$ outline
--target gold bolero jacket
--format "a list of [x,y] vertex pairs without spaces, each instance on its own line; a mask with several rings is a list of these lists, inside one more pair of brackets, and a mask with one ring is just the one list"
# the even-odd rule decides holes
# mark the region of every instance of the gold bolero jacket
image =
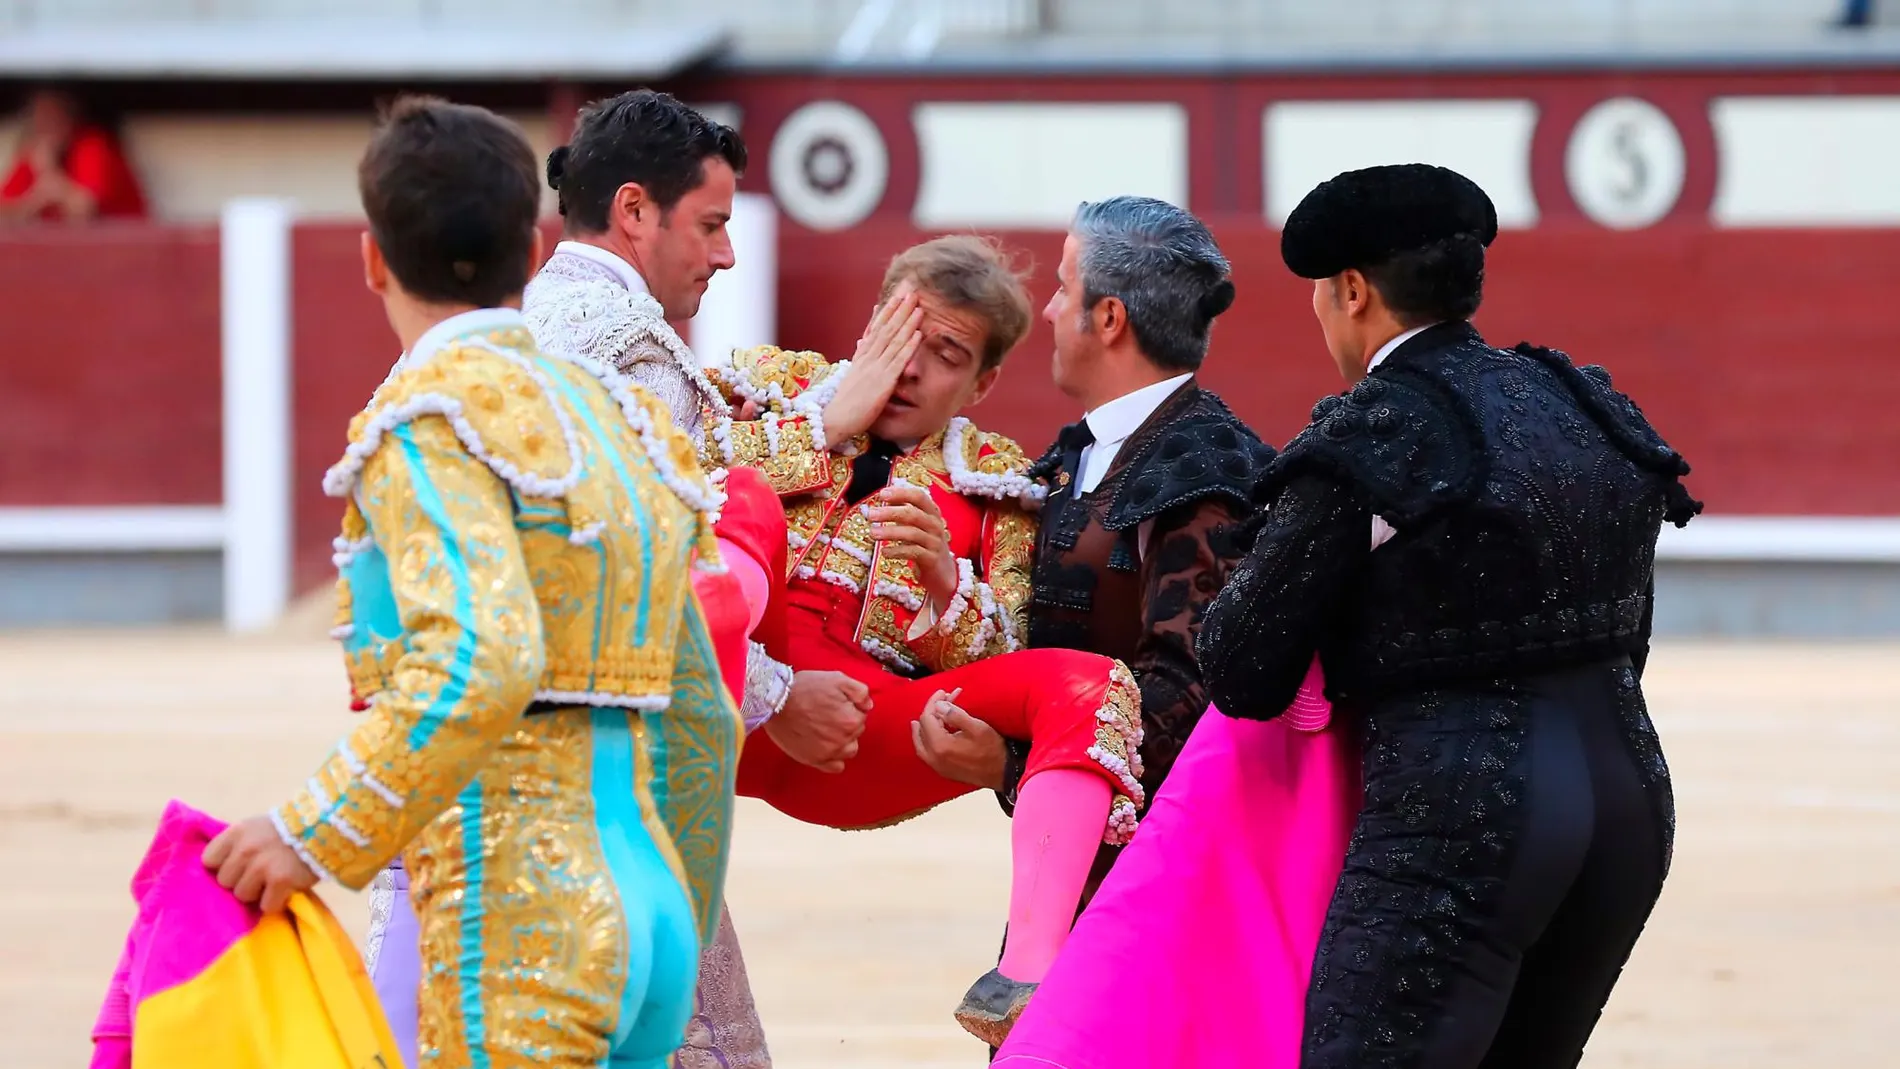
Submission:
[[1013,439],[980,430],[962,416],[893,462],[892,480],[928,488],[943,515],[959,562],[959,585],[955,596],[932,623],[927,594],[907,562],[886,556],[873,538],[863,506],[847,506],[843,498],[856,458],[868,441],[862,436],[835,452],[823,450],[822,410],[849,369],[848,360],[832,364],[819,354],[766,346],[737,351],[707,373],[735,405],[750,399],[763,411],[760,419],[717,426],[706,448],[719,451],[710,461],[761,468],[784,499],[790,535],[789,580],[824,581],[862,596],[856,636],[866,652],[905,676],[945,670],[1024,646],[1036,525],[1033,509],[1045,491],[1026,474],[1030,462]]
[[321,876],[359,888],[452,800],[532,702],[668,712],[652,730],[680,736],[678,767],[660,772],[725,785],[723,801],[701,790],[697,810],[662,813],[679,848],[706,933],[717,914],[733,774],[742,728],[713,660],[691,584],[691,566],[720,566],[712,526],[723,498],[697,467],[692,447],[655,400],[611,371],[540,353],[524,327],[505,326],[455,337],[416,362],[405,359],[351,424],[346,454],[325,476],[325,490],[347,501],[335,558],[340,571],[338,628],[357,705],[374,709],[297,796],[273,815],[280,833]]

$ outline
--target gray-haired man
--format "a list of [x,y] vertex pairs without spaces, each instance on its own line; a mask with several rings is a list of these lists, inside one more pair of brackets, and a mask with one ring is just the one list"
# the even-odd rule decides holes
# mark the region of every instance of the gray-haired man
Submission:
[[[1150,799],[1209,703],[1194,654],[1201,618],[1240,553],[1232,537],[1251,511],[1251,491],[1274,454],[1219,398],[1199,386],[1194,376],[1207,353],[1212,323],[1235,299],[1227,261],[1204,223],[1180,208],[1155,199],[1123,196],[1078,208],[1058,267],[1058,288],[1043,312],[1055,331],[1053,374],[1057,386],[1085,409],[1032,470],[1049,485],[1038,534],[1029,625],[1030,646],[1074,648],[1119,658],[1134,672],[1141,690],[1144,738],[1136,773]],[[998,790],[1006,811],[1011,806],[1027,748],[966,717],[920,735],[919,752],[941,775]],[[1024,995],[994,973],[998,1010]],[[1116,856],[1106,847],[1090,882],[1091,892]]]

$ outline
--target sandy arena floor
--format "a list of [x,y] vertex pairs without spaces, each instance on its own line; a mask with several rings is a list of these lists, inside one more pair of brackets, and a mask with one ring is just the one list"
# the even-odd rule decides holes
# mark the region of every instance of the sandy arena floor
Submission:
[[[1586,1066],[1873,1069],[1897,1066],[1891,972],[1900,933],[1900,646],[1675,646],[1660,648],[1651,665],[1648,691],[1677,778],[1680,828],[1674,875],[1586,1061]],[[88,1029],[132,911],[126,884],[163,802],[174,796],[222,816],[252,814],[301,779],[349,721],[339,663],[327,643],[284,637],[233,642],[210,632],[0,637],[0,1069],[72,1069],[86,1064]],[[991,800],[978,796],[894,830],[848,834],[798,825],[752,802],[742,805],[730,894],[780,1069],[928,1069],[981,1066],[983,1050],[949,1019],[956,997],[993,959],[1006,896],[1007,824]],[[330,888],[325,897],[360,932],[365,900]]]

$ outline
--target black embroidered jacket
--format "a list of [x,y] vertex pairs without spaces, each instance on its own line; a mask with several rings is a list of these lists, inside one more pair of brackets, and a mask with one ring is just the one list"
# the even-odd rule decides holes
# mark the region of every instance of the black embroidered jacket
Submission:
[[[1206,618],[1198,648],[1213,700],[1225,713],[1252,718],[1275,717],[1287,706],[1317,650],[1334,700],[1371,700],[1437,686],[1556,670],[1628,654],[1640,672],[1649,644],[1655,543],[1662,522],[1685,524],[1700,508],[1678,481],[1689,469],[1599,366],[1576,368],[1564,354],[1527,345],[1494,350],[1465,322],[1435,326],[1408,341],[1353,389],[1316,405],[1312,423],[1287,446],[1262,484],[1252,547]],[[1398,532],[1390,542],[1371,553],[1371,520],[1378,515]]]

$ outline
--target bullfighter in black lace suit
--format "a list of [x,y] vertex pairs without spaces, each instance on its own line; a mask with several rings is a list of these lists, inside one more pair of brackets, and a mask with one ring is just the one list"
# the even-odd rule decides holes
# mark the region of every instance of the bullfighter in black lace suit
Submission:
[[1670,780],[1639,686],[1649,644],[1655,544],[1662,522],[1684,524],[1700,509],[1678,481],[1689,469],[1603,371],[1532,345],[1494,349],[1467,322],[1480,303],[1485,250],[1497,233],[1494,207],[1475,183],[1442,168],[1408,165],[1348,172],[1316,188],[1289,217],[1282,256],[1295,274],[1315,280],[1314,309],[1350,390],[1323,400],[1262,482],[1254,544],[1205,618],[1197,649],[1212,698],[1224,714],[1266,719],[1286,708],[1317,650],[1336,706],[1362,721],[1366,801],[1323,934],[1308,995],[1303,1063],[1309,1069],[1557,1069],[1574,1066],[1663,885],[1674,837]]

